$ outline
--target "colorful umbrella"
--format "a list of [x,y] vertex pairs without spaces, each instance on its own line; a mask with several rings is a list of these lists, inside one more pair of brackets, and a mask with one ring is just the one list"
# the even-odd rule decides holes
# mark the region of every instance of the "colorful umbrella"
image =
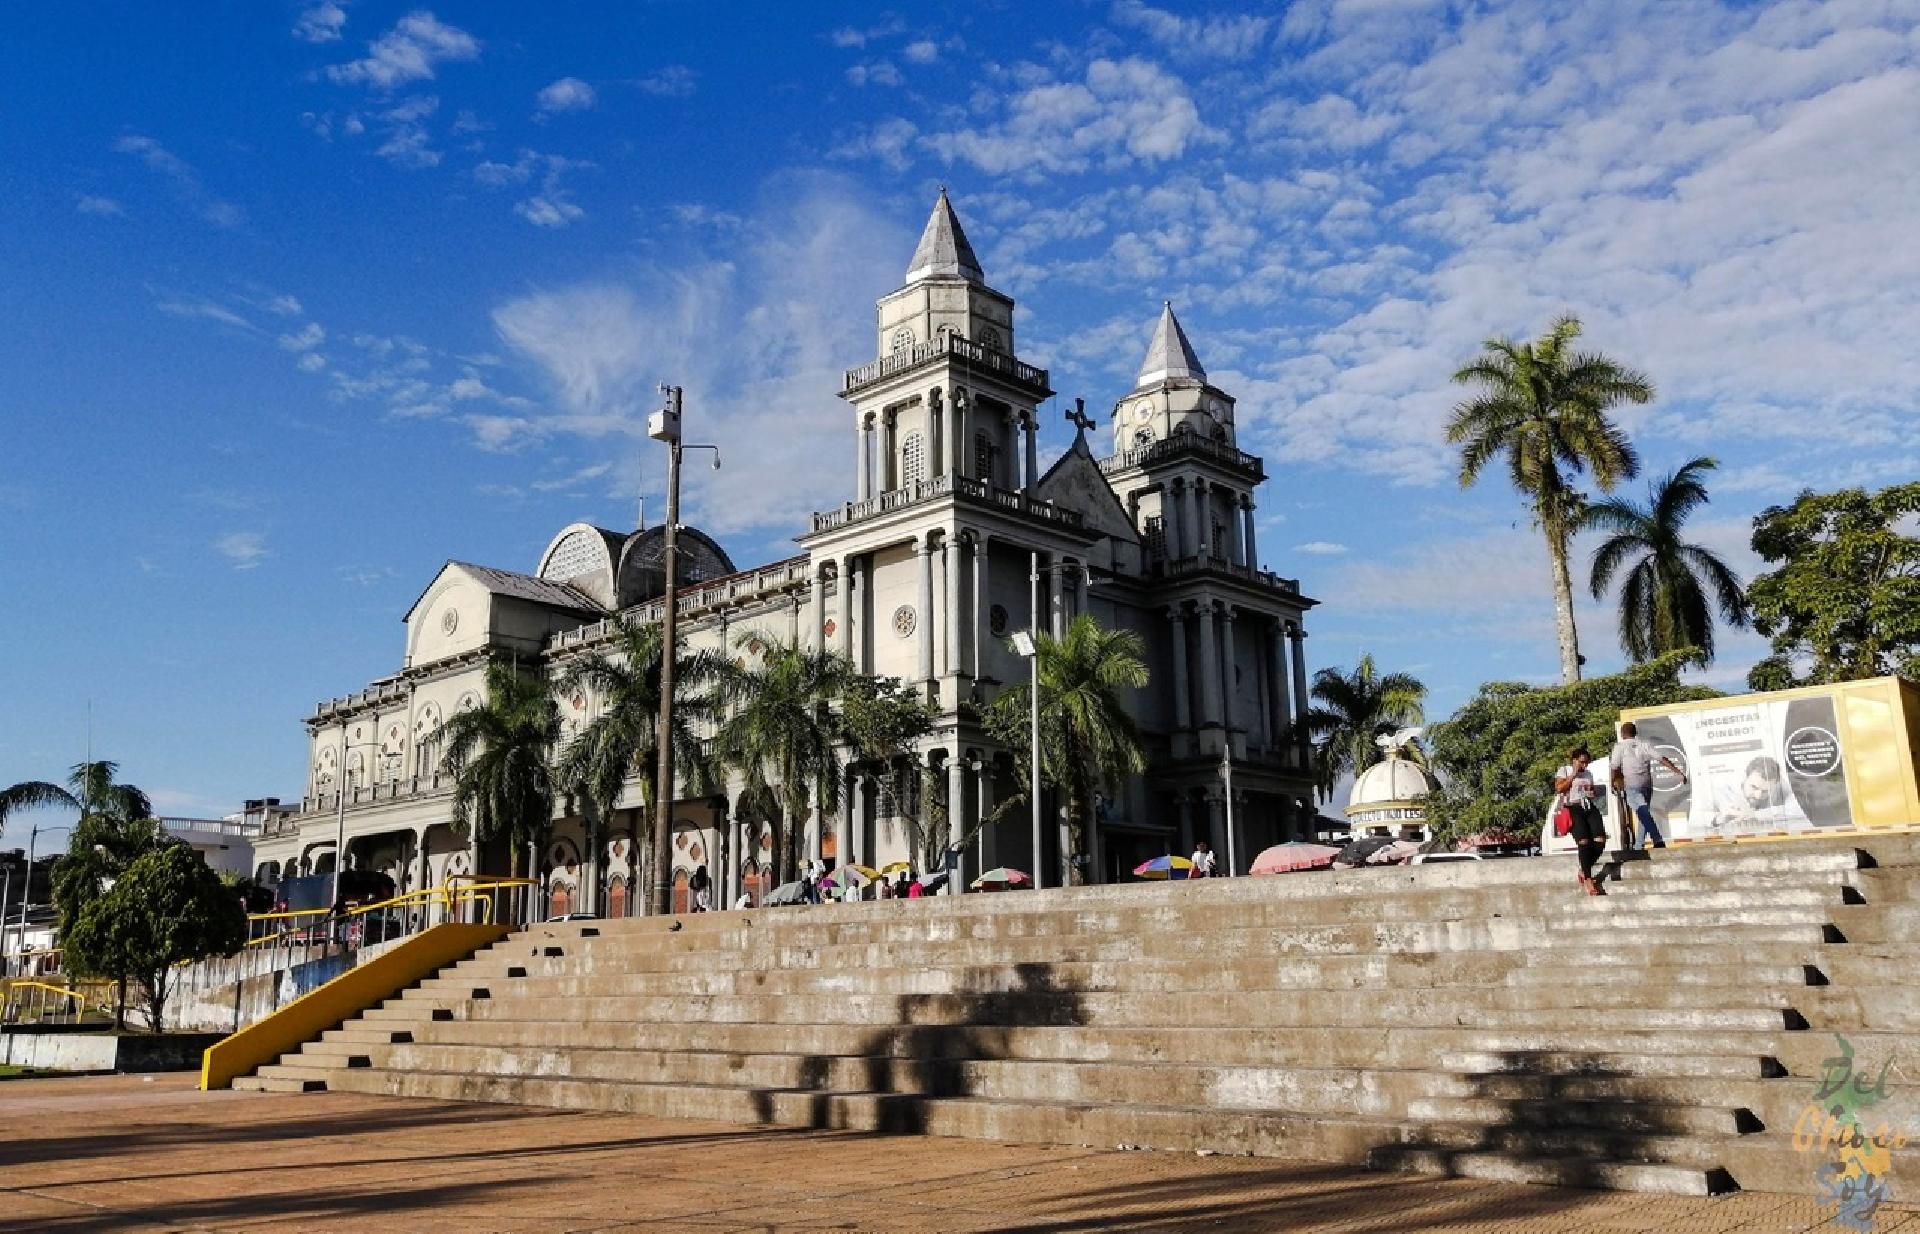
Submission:
[[1374,865],[1397,864],[1404,863],[1420,852],[1421,847],[1419,843],[1402,839],[1394,842],[1377,850],[1367,857],[1365,864]]
[[1152,859],[1141,864],[1133,870],[1134,876],[1142,879],[1165,880],[1182,880],[1192,877],[1193,863],[1187,858],[1169,855]]
[[854,872],[869,880],[879,877],[881,872],[871,867],[855,863],[848,863],[841,866],[840,869]]
[[890,878],[902,873],[911,871],[913,867],[908,861],[896,861],[882,868],[879,874]]
[[969,885],[973,890],[1004,889],[1032,882],[1029,875],[1016,869],[1001,867],[984,872]]
[[1330,867],[1340,850],[1329,846],[1294,841],[1270,847],[1257,856],[1250,872],[1254,874],[1270,874],[1298,870]]

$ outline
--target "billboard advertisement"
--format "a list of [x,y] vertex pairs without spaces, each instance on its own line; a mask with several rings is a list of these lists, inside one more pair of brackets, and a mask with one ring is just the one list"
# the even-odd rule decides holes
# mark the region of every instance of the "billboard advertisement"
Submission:
[[1708,839],[1853,826],[1854,820],[1845,771],[1846,749],[1833,698],[1824,694],[1782,697],[1750,696],[1725,700],[1724,705],[1696,704],[1675,711],[1634,714],[1640,736],[1688,774],[1685,780],[1657,762],[1654,771],[1654,812],[1669,821],[1672,838]]

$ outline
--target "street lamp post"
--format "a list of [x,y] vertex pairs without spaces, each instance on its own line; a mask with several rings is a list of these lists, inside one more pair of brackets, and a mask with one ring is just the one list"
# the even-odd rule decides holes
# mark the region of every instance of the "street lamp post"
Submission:
[[[1071,570],[1084,573],[1089,590],[1095,585],[1091,567],[1083,562],[1060,562],[1041,569],[1038,550],[1030,550],[1030,630],[1013,632],[1011,639],[1016,653],[1030,662],[1030,768],[1029,785],[1031,816],[1034,890],[1044,889],[1043,861],[1041,856],[1043,831],[1040,786],[1039,674],[1037,641],[1040,625],[1039,611],[1040,581],[1042,575]],[[1069,823],[1063,809],[1060,841],[1062,866],[1061,886],[1070,882],[1069,856],[1066,850]]]
[[682,387],[662,383],[660,389],[666,404],[649,417],[648,436],[669,446],[668,504],[664,534],[664,586],[661,649],[660,697],[656,728],[657,763],[655,791],[650,902],[654,913],[663,915],[671,912],[671,814],[674,797],[674,761],[672,741],[677,645],[677,547],[681,462],[685,449],[713,450],[713,469],[718,470],[721,464],[718,446],[683,444],[681,429],[683,401]]
[[1231,877],[1237,874],[1237,848],[1235,830],[1233,784],[1233,769],[1230,734],[1228,734],[1226,742],[1223,746],[1223,755],[1221,767],[1225,802],[1225,818],[1228,870],[1227,875]]
[[[28,857],[20,906],[17,945],[19,949],[24,950],[28,911],[31,903],[33,870],[36,859],[37,838],[39,834],[69,833],[74,829],[70,826],[43,828],[36,823],[30,832]],[[4,921],[0,919],[0,952],[4,952]]]

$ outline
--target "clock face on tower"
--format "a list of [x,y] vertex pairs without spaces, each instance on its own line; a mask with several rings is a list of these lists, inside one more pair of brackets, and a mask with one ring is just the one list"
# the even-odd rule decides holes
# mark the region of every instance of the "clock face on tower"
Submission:
[[1153,404],[1149,401],[1142,401],[1133,408],[1135,419],[1143,422],[1150,420],[1153,415]]

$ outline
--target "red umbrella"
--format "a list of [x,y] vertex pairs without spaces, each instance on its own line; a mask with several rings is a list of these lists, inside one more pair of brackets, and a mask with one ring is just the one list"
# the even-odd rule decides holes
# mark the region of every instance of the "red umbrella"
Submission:
[[1260,853],[1255,860],[1250,872],[1257,875],[1329,867],[1341,850],[1330,846],[1294,841],[1270,847]]

